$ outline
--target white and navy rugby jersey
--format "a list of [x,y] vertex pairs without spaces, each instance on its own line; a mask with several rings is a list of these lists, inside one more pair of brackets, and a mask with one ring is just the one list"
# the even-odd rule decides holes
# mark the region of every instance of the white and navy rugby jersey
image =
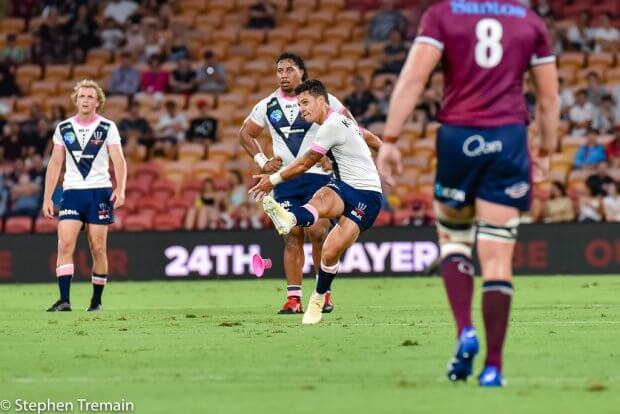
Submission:
[[87,189],[112,187],[109,171],[109,158],[108,145],[121,145],[121,139],[116,124],[112,121],[101,116],[97,116],[91,124],[84,125],[77,122],[77,118],[73,117],[59,123],[56,128],[53,137],[54,145],[59,145],[65,147],[66,169],[63,184],[63,189]]
[[[287,166],[309,149],[318,129],[319,125],[307,123],[301,115],[296,97],[285,96],[279,88],[275,92],[260,101],[253,109],[248,118],[261,127],[268,125],[272,138],[274,155],[279,156],[283,162],[283,167]],[[341,102],[333,96],[329,95],[329,104],[331,109],[337,112],[341,112],[346,109]],[[306,172],[318,174],[331,174],[327,172],[319,165],[315,165]]]

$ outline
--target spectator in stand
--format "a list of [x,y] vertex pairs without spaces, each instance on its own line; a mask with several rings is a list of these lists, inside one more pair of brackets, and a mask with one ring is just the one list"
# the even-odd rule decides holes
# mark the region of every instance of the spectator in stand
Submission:
[[356,74],[353,79],[354,91],[344,99],[344,104],[356,119],[363,119],[372,115],[369,111],[370,105],[376,102],[376,98],[367,88],[364,78]]
[[222,200],[223,194],[215,190],[214,184],[212,178],[206,178],[203,182],[203,186],[195,201],[194,206],[189,209],[185,218],[185,230],[195,230],[216,229],[221,227],[220,213],[219,211]]
[[131,24],[127,30],[125,35],[126,39],[125,50],[129,51],[133,56],[140,56],[146,44],[146,40],[140,24]]
[[566,88],[564,79],[561,76],[559,79],[559,90],[560,104],[561,118],[567,120],[570,109],[575,103],[575,98],[571,88]]
[[0,172],[0,219],[7,215],[9,198],[10,196],[10,191],[5,179],[4,175]]
[[538,1],[534,9],[538,15],[544,18],[553,17],[553,12],[548,0],[538,0]]
[[67,23],[66,28],[67,35],[66,36],[69,50],[72,54],[74,63],[83,63],[89,49],[96,47],[100,43],[97,34],[99,26],[93,15],[88,14],[88,10],[87,6],[83,4],[77,10],[77,14]]
[[108,85],[108,94],[113,95],[121,95],[132,96],[138,92],[140,87],[140,74],[138,70],[133,67],[132,60],[132,56],[131,52],[125,50],[120,53],[120,66],[112,71]]
[[55,7],[51,7],[48,14],[36,33],[37,41],[33,45],[31,55],[34,62],[44,64],[56,63],[63,64],[68,62],[67,58],[70,54],[67,46],[65,26],[62,22],[58,11]]
[[51,114],[50,118],[51,128],[54,129],[58,123],[66,119],[67,119],[66,112],[65,108],[61,105],[54,105],[51,110]]
[[251,206],[249,202],[244,202],[237,207],[234,211],[232,218],[233,222],[233,227],[237,229],[259,229],[263,227],[261,221],[257,215],[252,214]]
[[6,44],[0,53],[0,61],[5,64],[11,66],[17,66],[26,62],[29,57],[27,52],[28,51],[16,44],[17,39],[16,35],[11,33],[6,36]]
[[550,197],[545,203],[543,214],[543,222],[570,222],[575,220],[576,214],[571,200],[568,196],[564,185],[558,181],[554,181],[551,188]]
[[616,125],[615,130],[615,136],[614,140],[609,143],[606,149],[606,154],[608,162],[610,168],[620,168],[620,125]]
[[168,59],[173,62],[177,62],[183,59],[191,60],[191,55],[190,51],[187,46],[190,41],[187,26],[180,24],[172,24],[172,38],[170,46],[170,50],[168,52]]
[[30,178],[30,181],[43,187],[45,180],[46,169],[44,164],[42,156],[36,154],[27,159],[26,163],[26,167]]
[[595,194],[593,190],[588,185],[580,189],[579,200],[579,216],[578,218],[579,222],[584,222],[588,223],[599,222],[603,220],[602,212],[601,199],[600,195]]
[[365,125],[369,125],[374,122],[385,122],[389,105],[389,101],[394,88],[394,82],[390,79],[385,79],[381,91],[375,95],[376,101],[370,104],[368,112],[368,117],[358,120]]
[[213,51],[208,50],[204,54],[204,63],[198,71],[197,77],[198,89],[201,92],[222,93],[227,91],[227,84],[226,71],[224,65],[216,61]]
[[147,25],[144,32],[145,34],[145,43],[143,49],[142,61],[150,62],[151,57],[156,55],[160,57],[163,63],[164,57],[164,53],[166,49],[166,43],[164,38],[159,35],[156,28],[152,25]]
[[188,95],[196,91],[197,84],[196,79],[196,72],[192,69],[190,61],[186,58],[182,58],[178,61],[177,68],[172,73],[170,80],[170,91],[173,93],[184,94]]
[[411,204],[411,216],[409,220],[409,225],[417,227],[422,226],[429,226],[433,224],[433,220],[429,216],[427,212],[427,207],[424,201],[420,200],[414,200]]
[[123,137],[126,134],[135,133],[139,142],[146,145],[150,148],[152,144],[152,130],[146,119],[140,116],[140,106],[138,102],[133,100],[128,104],[128,109],[125,115],[118,124],[119,131]]
[[231,208],[235,208],[247,200],[247,189],[243,182],[243,178],[241,174],[238,170],[233,170],[229,172],[229,177],[230,186],[228,194],[228,204]]
[[214,143],[216,140],[218,121],[209,115],[207,102],[204,100],[197,101],[197,105],[199,112],[199,116],[191,120],[190,127],[187,135],[189,140],[194,141],[199,141],[203,142],[207,140]]
[[620,124],[620,107],[614,107],[613,99],[611,95],[605,95],[602,99],[592,124],[594,130],[595,130],[600,134],[609,134],[613,133],[615,126]]
[[2,160],[10,162],[15,161],[22,158],[23,154],[23,148],[19,134],[19,126],[16,122],[12,121],[4,126],[3,134],[0,138],[1,138],[0,142],[2,150]]
[[584,136],[591,128],[591,123],[594,118],[596,109],[587,99],[587,94],[586,90],[582,89],[577,92],[575,105],[570,109],[569,114],[570,128],[572,136]]
[[43,119],[47,120],[47,116],[45,115],[43,111],[40,103],[35,102],[31,104],[28,117],[20,123],[20,137],[23,137],[27,142],[28,138],[37,134],[38,124],[39,120]]
[[572,50],[580,52],[591,52],[594,46],[593,37],[593,30],[590,21],[591,21],[589,12],[583,11],[579,16],[576,22],[571,25],[566,33],[566,37],[570,47]]
[[185,132],[188,128],[188,124],[186,116],[184,112],[178,112],[175,101],[167,101],[165,104],[165,111],[159,119],[155,127],[155,135],[156,139],[152,150],[154,156],[172,159],[176,156],[176,147],[178,142],[185,139]]
[[605,148],[598,143],[596,134],[590,132],[587,136],[586,143],[580,146],[575,154],[573,164],[575,169],[595,169],[602,163],[606,161]]
[[150,94],[160,93],[161,94],[166,93],[169,87],[169,73],[165,71],[161,68],[162,60],[159,55],[152,55],[149,59],[149,69],[142,74],[140,85],[140,91]]
[[549,37],[549,40],[553,54],[557,56],[564,52],[564,40],[565,36],[563,31],[557,24],[556,20],[552,17],[546,17],[545,20]]
[[127,0],[108,0],[103,12],[103,18],[113,18],[115,21],[123,27],[128,20],[138,9],[139,5],[135,2]]
[[600,76],[597,72],[592,71],[587,74],[587,89],[588,101],[595,106],[600,105],[602,99],[607,93],[605,86],[602,84]]
[[408,45],[403,40],[401,31],[397,30],[393,30],[390,35],[390,39],[388,45],[384,48],[382,60],[382,66],[374,73],[379,74],[385,73],[398,75],[402,68],[406,59],[409,49]]
[[275,18],[276,9],[274,5],[268,1],[258,0],[249,8],[249,18],[245,28],[254,29],[270,29],[274,28],[276,23]]
[[[13,6],[9,8],[12,10],[12,15],[16,17],[21,17],[28,21],[33,17],[35,17],[39,10],[40,4],[40,0],[11,0],[12,5]],[[4,0],[5,1],[0,1],[0,3],[8,4],[8,1]]]
[[37,122],[37,127],[35,132],[29,135],[24,137],[25,154],[27,157],[44,156],[51,154],[52,144],[53,128],[51,128],[46,118],[39,118]]
[[0,63],[0,97],[17,97],[21,95],[20,90],[8,66]]
[[121,47],[125,40],[125,35],[119,24],[112,18],[106,18],[104,21],[103,28],[100,33],[101,41],[101,48],[114,52]]
[[600,27],[593,30],[592,35],[596,43],[595,51],[617,53],[620,49],[620,32],[612,23],[612,18],[611,14],[607,13],[600,17]]
[[620,184],[612,181],[604,184],[604,189],[606,194],[603,198],[603,212],[605,221],[610,222],[620,222]]
[[403,33],[406,27],[406,19],[396,8],[396,0],[384,0],[382,6],[384,7],[376,13],[372,18],[370,22],[367,40],[370,42],[383,42],[388,40],[392,31],[397,30]]
[[22,172],[19,176],[16,184],[12,186],[10,193],[11,199],[11,215],[16,216],[27,216],[36,217],[38,214],[42,196],[42,184],[31,181],[28,172]]

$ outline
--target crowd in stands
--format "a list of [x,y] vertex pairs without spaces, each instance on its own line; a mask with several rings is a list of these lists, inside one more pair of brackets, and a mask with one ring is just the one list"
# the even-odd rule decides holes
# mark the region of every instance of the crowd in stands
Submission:
[[[15,99],[37,95],[37,81],[50,78],[55,69],[66,64],[74,70],[92,64],[91,56],[101,56],[94,64],[113,66],[99,79],[108,94],[108,108],[122,133],[124,149],[130,165],[197,162],[232,163],[218,173],[178,182],[175,192],[181,199],[175,224],[186,229],[260,228],[270,224],[245,194],[252,175],[243,156],[231,160],[212,156],[212,148],[239,145],[227,135],[232,127],[239,127],[238,116],[232,126],[225,99],[233,106],[243,80],[236,77],[240,72],[217,55],[223,50],[216,47],[191,48],[208,28],[185,24],[179,13],[195,0],[141,0],[76,1],[62,0],[12,0],[0,7],[0,100],[0,217],[39,215],[46,160],[51,150],[51,137],[57,122],[71,115],[68,105],[43,105],[34,100],[16,116]],[[530,6],[545,19],[560,67],[561,137],[549,176],[537,177],[532,210],[525,219],[535,222],[620,221],[620,54],[619,5],[601,0],[598,13],[569,4],[562,9],[555,0],[537,0]],[[366,26],[355,33],[364,49],[358,59],[372,61],[368,72],[360,69],[345,80],[346,85],[334,91],[361,124],[380,134],[387,115],[389,99],[417,29],[425,5],[432,1],[361,0],[346,2],[346,10],[358,10]],[[419,188],[431,188],[434,151],[428,141],[433,141],[443,88],[441,76],[437,72],[432,79],[410,121],[410,132],[425,151],[406,154],[405,171],[419,171]],[[389,198],[379,224],[428,225],[435,219],[428,190],[411,195],[410,187],[388,189]],[[303,1],[246,1],[238,29],[262,34],[280,27]],[[253,53],[241,40],[228,46],[228,58]],[[537,96],[527,80],[525,98],[533,120]],[[35,65],[40,67],[40,77],[21,81],[20,70]],[[23,27],[7,32],[2,17],[23,21]],[[271,57],[262,76],[272,78],[272,90],[276,85]],[[247,105],[266,90],[252,85]],[[532,147],[536,147],[536,129],[531,127]],[[314,62],[309,60],[310,76]]]

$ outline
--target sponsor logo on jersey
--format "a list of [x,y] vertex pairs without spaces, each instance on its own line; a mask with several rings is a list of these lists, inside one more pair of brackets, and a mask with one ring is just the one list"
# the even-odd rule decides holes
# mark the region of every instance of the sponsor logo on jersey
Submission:
[[487,142],[482,136],[478,135],[474,135],[469,137],[464,141],[462,149],[464,154],[469,157],[475,157],[488,154],[501,152],[503,148],[502,142],[498,140],[494,141]]
[[69,132],[64,133],[63,137],[64,141],[68,144],[72,144],[75,142],[76,138],[75,134],[73,132],[69,131]]
[[103,144],[103,132],[99,131],[95,131],[93,134],[93,138],[92,136],[91,141],[94,145],[99,145]]
[[351,214],[355,217],[360,220],[362,220],[365,215],[365,210],[367,209],[367,205],[365,203],[359,202],[356,208],[354,208],[351,212]]
[[505,189],[505,194],[514,199],[521,198],[527,194],[530,188],[530,187],[529,183],[528,183],[524,181],[517,183]]
[[463,190],[445,187],[438,183],[435,186],[435,192],[436,196],[454,200],[456,201],[463,202],[465,201],[465,193]]
[[276,109],[272,113],[271,112],[269,116],[272,122],[279,122],[281,118],[282,120],[283,115],[282,111],[278,109]]
[[79,214],[76,210],[70,209],[63,209],[59,211],[59,217],[67,216],[68,215],[75,216],[79,216]]

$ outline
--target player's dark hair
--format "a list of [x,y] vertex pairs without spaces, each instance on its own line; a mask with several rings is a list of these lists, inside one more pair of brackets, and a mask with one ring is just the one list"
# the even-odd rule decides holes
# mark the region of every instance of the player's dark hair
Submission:
[[280,55],[276,61],[276,65],[283,60],[291,60],[294,64],[296,66],[301,70],[303,70],[302,81],[306,81],[308,78],[308,73],[306,68],[305,63],[302,58],[298,55],[293,53],[285,52]]
[[326,102],[328,102],[328,95],[327,90],[323,83],[315,79],[310,79],[312,80],[307,80],[295,88],[295,94],[299,95],[304,92],[308,92],[311,95],[315,97],[322,96],[325,98]]

